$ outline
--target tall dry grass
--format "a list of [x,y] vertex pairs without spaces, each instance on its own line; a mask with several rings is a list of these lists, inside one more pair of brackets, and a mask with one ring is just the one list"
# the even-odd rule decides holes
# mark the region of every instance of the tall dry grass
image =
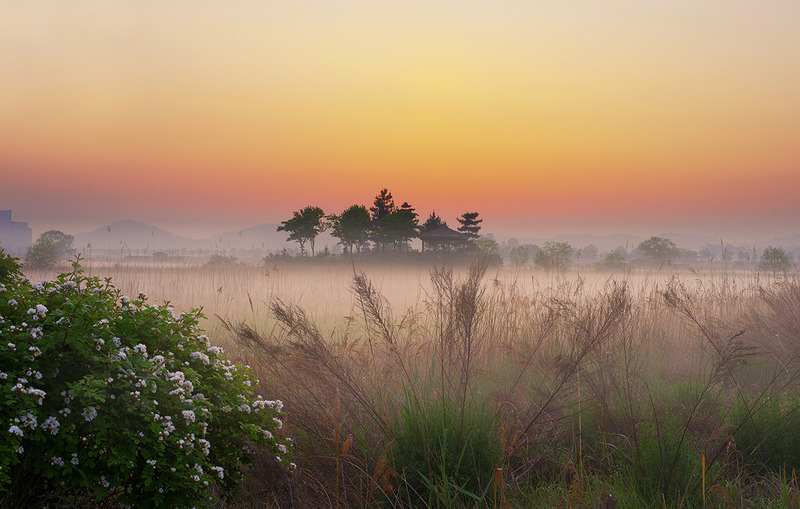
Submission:
[[[520,269],[496,269],[479,260],[468,268],[437,266],[426,269],[336,265],[199,267],[115,266],[96,269],[95,275],[110,276],[124,292],[144,291],[157,300],[169,300],[179,308],[202,305],[210,317],[207,326],[215,342],[226,345],[259,373],[263,394],[285,401],[288,432],[296,438],[299,473],[288,489],[274,490],[274,475],[256,476],[249,493],[268,493],[270,503],[288,507],[358,507],[551,505],[613,507],[657,497],[667,506],[688,507],[707,500],[733,506],[797,489],[768,470],[784,451],[772,451],[799,421],[800,282],[792,277],[775,279],[752,272],[655,272],[628,274],[559,274]],[[459,462],[471,456],[474,481],[468,489],[452,481],[464,473],[442,458],[431,419],[457,435]],[[482,451],[498,446],[489,475],[478,467]],[[423,465],[410,460],[417,448],[422,451]],[[408,441],[407,423],[422,440]],[[784,468],[793,468],[795,459],[785,455]],[[472,432],[485,425],[491,437]]]

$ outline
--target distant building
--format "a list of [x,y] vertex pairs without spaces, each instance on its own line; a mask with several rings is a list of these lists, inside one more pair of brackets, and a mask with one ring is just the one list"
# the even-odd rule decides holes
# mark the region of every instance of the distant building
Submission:
[[26,251],[32,244],[32,230],[28,226],[26,222],[11,221],[11,210],[0,210],[0,248],[7,254],[15,256],[19,256],[24,255]]

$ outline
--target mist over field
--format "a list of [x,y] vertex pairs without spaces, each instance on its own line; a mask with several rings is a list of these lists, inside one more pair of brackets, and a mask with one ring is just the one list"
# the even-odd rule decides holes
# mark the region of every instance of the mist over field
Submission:
[[55,507],[490,509],[525,508],[655,509],[800,507],[800,150],[800,2],[780,0],[497,2],[325,0],[194,2],[15,0],[2,2],[0,37],[0,509]]

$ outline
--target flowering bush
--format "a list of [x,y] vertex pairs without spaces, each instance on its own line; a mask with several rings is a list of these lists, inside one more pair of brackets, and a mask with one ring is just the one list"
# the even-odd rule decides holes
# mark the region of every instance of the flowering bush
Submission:
[[198,327],[199,309],[174,317],[171,307],[149,305],[144,294],[131,298],[121,295],[108,280],[85,277],[76,259],[72,272],[60,275],[53,281],[33,284],[22,275],[15,260],[0,253],[0,434],[0,498],[23,506],[43,503],[48,498],[72,505],[89,505],[96,501],[143,506],[204,506],[216,496],[228,497],[235,492],[256,448],[270,451],[284,467],[295,468],[289,461],[290,438],[280,439],[282,402],[253,397],[254,379],[249,369],[226,362],[221,348],[211,346]]

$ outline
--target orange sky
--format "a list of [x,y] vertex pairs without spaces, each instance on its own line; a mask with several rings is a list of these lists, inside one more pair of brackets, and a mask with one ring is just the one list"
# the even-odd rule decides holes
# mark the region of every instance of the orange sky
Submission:
[[115,220],[134,219],[197,237],[288,218],[293,210],[313,203],[335,213],[354,203],[368,204],[381,187],[388,187],[398,201],[409,201],[425,217],[433,208],[452,224],[461,212],[479,210],[486,230],[515,236],[621,232],[644,235],[675,231],[742,238],[800,234],[800,52],[800,2],[656,1],[432,1],[153,2],[141,1],[11,1],[4,4],[0,31],[0,209],[12,208],[15,220],[28,221],[36,233],[55,227],[72,233],[96,228]]

